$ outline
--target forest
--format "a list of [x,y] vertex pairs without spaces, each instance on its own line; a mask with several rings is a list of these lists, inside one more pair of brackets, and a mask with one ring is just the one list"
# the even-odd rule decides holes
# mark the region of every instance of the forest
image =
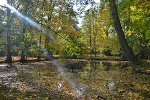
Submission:
[[[28,99],[45,100],[58,98],[62,100],[74,100],[78,99],[89,100],[126,99],[142,99],[142,100],[150,98],[150,43],[150,0],[6,0],[5,4],[0,4],[0,89],[8,91],[13,91],[15,92],[10,92],[8,97],[3,93],[0,94],[3,99]],[[20,89],[20,85],[15,89],[4,82],[4,78],[3,73],[10,73],[10,70],[13,74],[17,72],[17,75],[12,75],[13,80],[20,81],[23,87],[25,82],[27,82],[26,87],[25,85],[27,91],[22,91],[25,89]],[[35,89],[28,89],[28,87],[40,87]],[[54,86],[51,84],[56,84],[56,80],[58,86]],[[132,81],[137,78],[137,83]],[[69,89],[65,84],[70,84]],[[56,72],[59,78],[54,75]],[[98,91],[99,85],[101,84],[100,88]],[[51,88],[46,87],[51,85]],[[11,69],[7,68],[11,66]],[[55,79],[50,79],[51,77]],[[6,66],[6,68],[2,66]],[[53,88],[57,87],[57,89]]]
[[[118,38],[114,26],[110,8],[109,4],[107,0],[101,1],[100,4],[94,4],[94,2],[91,2],[92,7],[87,10],[78,7],[78,11],[74,12],[74,6],[73,2],[69,1],[59,1],[51,0],[50,2],[45,0],[26,1],[22,0],[16,1],[10,0],[10,4],[18,10],[22,14],[32,19],[48,31],[50,33],[45,33],[36,29],[26,21],[22,18],[18,17],[8,9],[1,6],[0,18],[1,22],[0,31],[1,42],[0,55],[3,56],[7,56],[8,63],[12,61],[10,56],[21,56],[23,61],[25,60],[25,56],[42,57],[44,56],[44,52],[39,48],[39,43],[51,56],[56,55],[60,55],[60,57],[69,58],[80,58],[87,54],[94,55],[93,59],[97,56],[120,56],[123,52],[119,43]],[[118,9],[118,14],[124,35],[128,45],[132,50],[134,54],[137,58],[149,59],[150,53],[149,45],[150,43],[149,39],[150,39],[149,33],[150,28],[149,9],[149,1],[143,0],[123,0],[116,2]],[[82,24],[79,28],[78,26],[78,17],[83,17]],[[81,1],[80,4],[85,6],[90,5]],[[83,12],[86,15],[82,15]]]

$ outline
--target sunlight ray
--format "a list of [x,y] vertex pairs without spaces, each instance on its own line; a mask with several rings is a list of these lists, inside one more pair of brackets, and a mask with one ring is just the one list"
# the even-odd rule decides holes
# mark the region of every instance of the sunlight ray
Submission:
[[[67,74],[60,66],[55,60],[54,62],[54,58],[51,56],[50,55],[47,50],[43,49],[45,48],[43,47],[42,46],[38,41],[36,41],[40,48],[45,54],[49,60],[53,60],[54,63],[57,68],[58,72],[65,78],[66,78],[66,79],[70,85],[75,91],[78,96],[82,95],[82,92],[79,90],[81,90],[79,86],[78,87],[76,83],[75,85],[75,83],[72,79],[68,78],[69,76]],[[23,15],[14,8],[8,4],[5,5],[10,9],[15,13],[16,13],[16,15],[22,19],[26,20],[33,28],[38,29],[46,33],[47,34],[51,35],[52,36],[49,32],[42,27],[37,23],[26,16]]]

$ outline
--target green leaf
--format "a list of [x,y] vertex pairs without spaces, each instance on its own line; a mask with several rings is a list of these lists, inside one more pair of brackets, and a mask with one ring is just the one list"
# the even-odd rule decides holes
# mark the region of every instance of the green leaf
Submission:
[[146,39],[150,39],[150,31],[147,31],[145,34]]
[[150,22],[147,22],[147,26],[150,26]]
[[148,45],[150,45],[150,39],[148,42]]

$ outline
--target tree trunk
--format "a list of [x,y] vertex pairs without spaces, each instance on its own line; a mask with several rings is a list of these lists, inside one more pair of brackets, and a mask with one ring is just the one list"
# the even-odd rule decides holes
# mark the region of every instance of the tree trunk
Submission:
[[92,14],[94,22],[93,20],[93,32],[94,38],[93,36],[94,48],[94,58],[96,58],[96,34],[94,30],[95,24],[94,26],[95,22],[94,11]]
[[[26,23],[27,22],[23,21],[23,25],[22,32],[23,32],[22,37],[22,41],[26,44],[27,41],[23,39],[25,38],[24,34],[26,33]],[[22,50],[20,62],[25,62],[26,61],[25,56],[24,52],[25,54],[25,51],[23,47]],[[27,3],[25,3],[24,15],[26,16],[27,14]],[[26,48],[26,45],[25,46]]]
[[[90,21],[89,25],[89,29],[90,37],[89,35],[90,41],[89,40],[90,44],[90,60],[92,60],[92,33],[91,35],[92,30],[91,32],[92,26],[90,25],[92,25],[91,21],[92,15],[89,17],[89,23]],[[89,11],[89,13],[90,13],[90,12]]]
[[[25,57],[24,52],[25,52],[24,48],[22,48],[21,55],[20,63],[21,62],[25,62]],[[22,41],[27,42],[25,41],[24,40],[24,35],[26,30],[25,26],[26,28],[25,23],[22,24],[24,24],[23,27],[23,32],[22,37],[23,37]]]
[[[90,60],[92,60],[92,42],[91,44],[92,40],[91,37],[92,39],[91,33],[90,31]],[[91,29],[90,28],[90,30],[91,30]]]
[[132,49],[128,46],[127,41],[126,41],[124,33],[122,29],[118,15],[117,8],[115,2],[115,0],[109,0],[109,3],[112,14],[112,17],[114,21],[114,26],[118,36],[119,42],[123,51],[124,56],[125,56],[130,63],[134,71],[135,71],[135,66],[138,62],[138,60],[133,53]]
[[[40,48],[41,44],[41,34],[40,37],[39,48],[38,53],[37,60],[40,60],[41,56],[40,58],[41,53],[42,53]],[[42,23],[42,22],[41,21],[41,23]]]
[[[11,9],[7,8],[7,26],[6,24],[7,28],[7,55],[6,62],[8,63],[12,63],[12,59],[10,49],[11,51],[10,44],[10,30],[11,32],[10,27],[11,29],[10,20],[10,10]],[[7,0],[7,3],[10,4],[10,0]]]
[[24,50],[22,50],[20,62],[24,63],[26,61],[24,53]]
[[[39,42],[40,40],[39,45],[39,49],[37,58],[39,61],[41,57],[40,57],[42,53],[41,50],[40,45],[41,47],[42,35],[40,33],[40,38]],[[43,26],[43,13],[41,13],[41,26]],[[44,0],[41,8],[43,12],[44,6],[45,0]]]

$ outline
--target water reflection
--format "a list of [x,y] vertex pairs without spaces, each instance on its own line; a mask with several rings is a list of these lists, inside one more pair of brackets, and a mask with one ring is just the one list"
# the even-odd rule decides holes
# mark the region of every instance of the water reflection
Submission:
[[[98,95],[100,93],[105,93],[106,95],[106,90],[109,94],[111,93],[115,93],[114,89],[115,85],[115,83],[112,78],[110,74],[109,76],[109,72],[105,72],[110,70],[111,63],[110,62],[106,63],[108,62],[88,62],[87,64],[87,61],[85,66],[77,65],[79,66],[77,66],[70,67],[72,71],[69,73],[73,73],[74,79],[75,80],[77,80],[75,81],[79,83],[82,88],[82,91],[87,94],[90,95]],[[75,72],[74,74],[75,70],[79,71],[76,74]]]
[[56,86],[60,89],[62,87],[62,83],[58,82],[58,86]]
[[[16,63],[17,69],[19,71],[13,70],[11,70],[4,67],[0,67],[0,82],[1,84],[10,83],[6,85],[9,85],[13,87],[17,87],[20,91],[25,90],[29,90],[42,93],[47,93],[51,95],[59,95],[63,96],[65,95],[69,96],[78,97],[75,99],[81,99],[85,98],[88,100],[94,99],[95,100],[98,98],[102,99],[111,99],[115,98],[122,99],[134,98],[137,97],[138,99],[143,98],[149,98],[149,94],[150,90],[149,88],[150,82],[150,77],[146,75],[135,75],[131,74],[130,69],[128,66],[127,62],[120,63],[116,62],[98,61],[86,62],[88,61],[71,62],[67,62],[63,69],[65,74],[66,73],[67,73],[67,77],[65,78],[60,75],[57,71],[57,69],[54,64],[50,61],[44,61],[46,62],[33,63],[29,63],[26,65],[17,65]],[[72,81],[70,80],[74,80],[73,86],[76,88],[71,88],[68,82],[68,81]],[[79,95],[84,96],[81,98],[79,98]],[[123,71],[125,67],[127,70]],[[124,68],[122,67],[125,66]]]

